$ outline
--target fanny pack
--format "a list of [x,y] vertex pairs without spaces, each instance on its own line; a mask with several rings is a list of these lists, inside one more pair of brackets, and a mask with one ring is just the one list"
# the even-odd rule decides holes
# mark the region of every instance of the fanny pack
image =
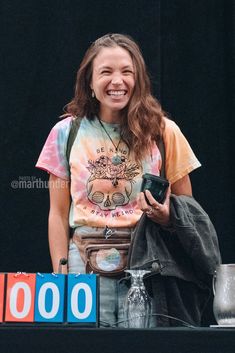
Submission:
[[108,229],[113,233],[108,237],[103,234],[96,232],[88,234],[80,234],[78,235],[74,234],[72,240],[76,245],[85,264],[85,269],[87,273],[93,272],[105,276],[117,276],[122,274],[127,267],[127,260],[131,237],[130,229],[121,230],[114,230]]

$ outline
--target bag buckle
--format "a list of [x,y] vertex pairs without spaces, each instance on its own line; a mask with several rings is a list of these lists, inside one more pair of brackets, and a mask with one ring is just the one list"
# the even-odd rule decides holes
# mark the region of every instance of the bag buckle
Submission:
[[110,228],[106,225],[106,226],[103,232],[104,236],[106,240],[110,237],[116,232]]

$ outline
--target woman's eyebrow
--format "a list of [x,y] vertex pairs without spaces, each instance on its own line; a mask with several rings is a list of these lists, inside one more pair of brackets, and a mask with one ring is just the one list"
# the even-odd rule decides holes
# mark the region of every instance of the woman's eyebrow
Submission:
[[[105,69],[112,70],[112,67],[105,65],[103,65],[97,68],[99,69],[96,70],[100,71]],[[122,67],[122,70],[127,69],[135,70],[134,69],[132,65],[126,65]]]
[[122,68],[123,69],[129,69],[134,70],[134,67],[131,65],[127,65]]
[[111,69],[111,67],[109,66],[101,65],[103,66],[98,67],[98,71],[100,71],[104,69]]

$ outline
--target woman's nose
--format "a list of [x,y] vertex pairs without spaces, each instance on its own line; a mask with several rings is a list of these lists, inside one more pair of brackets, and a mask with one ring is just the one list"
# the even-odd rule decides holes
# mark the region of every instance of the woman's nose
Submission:
[[117,74],[113,76],[111,82],[113,83],[111,84],[118,85],[119,85],[123,83],[123,80],[121,75]]

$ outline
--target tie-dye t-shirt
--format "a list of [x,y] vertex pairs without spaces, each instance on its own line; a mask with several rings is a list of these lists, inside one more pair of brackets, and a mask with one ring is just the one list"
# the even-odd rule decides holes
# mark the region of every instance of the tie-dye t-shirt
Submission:
[[[161,156],[156,144],[153,144],[152,151],[146,159],[140,165],[136,163],[126,144],[121,141],[118,147],[118,154],[121,158],[121,163],[117,165],[112,164],[112,158],[116,153],[114,145],[117,146],[119,142],[119,125],[102,122],[108,134],[102,128],[97,118],[90,120],[83,117],[77,135],[71,150],[69,165],[66,156],[66,148],[72,117],[67,117],[53,127],[42,150],[36,166],[60,178],[67,180],[71,179],[71,192],[72,200],[70,212],[70,227],[85,226],[97,227],[134,227],[143,212],[138,208],[136,199],[141,187],[142,177],[144,173],[160,174],[161,164]],[[166,119],[166,126],[164,136],[166,160],[165,168],[168,179],[172,184],[201,165],[200,164],[180,129],[172,120]]]

